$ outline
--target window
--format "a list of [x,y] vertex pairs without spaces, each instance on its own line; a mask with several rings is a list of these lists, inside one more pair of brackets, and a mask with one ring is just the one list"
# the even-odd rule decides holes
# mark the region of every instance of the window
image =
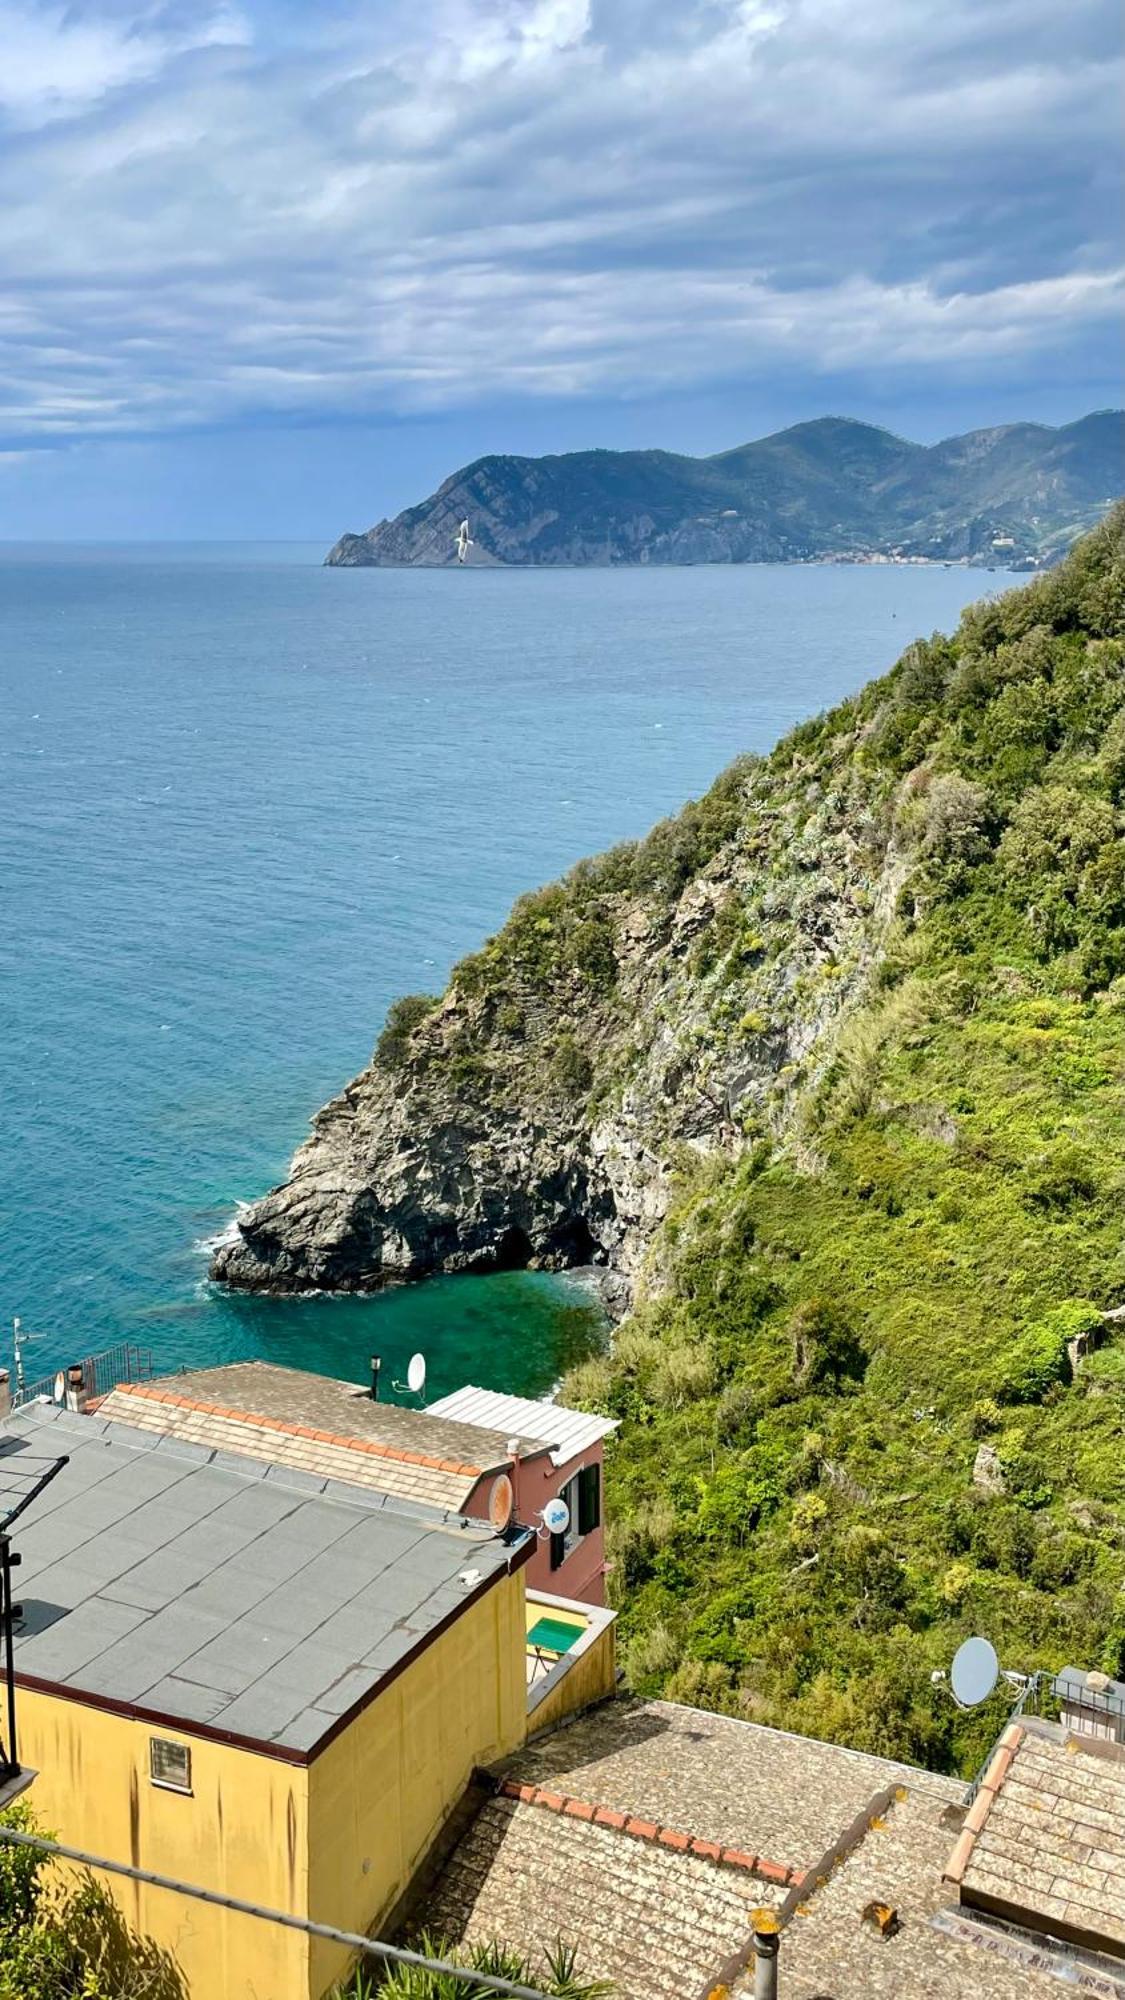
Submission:
[[597,1463],[581,1468],[562,1488],[559,1497],[563,1499],[570,1511],[570,1525],[564,1534],[552,1534],[550,1538],[550,1569],[557,1570],[579,1545],[582,1539],[600,1525],[600,1468]]
[[595,1463],[583,1468],[577,1476],[578,1500],[578,1533],[583,1536],[595,1530],[600,1524],[600,1467]]
[[191,1793],[191,1753],[188,1746],[168,1739],[150,1737],[150,1777],[153,1784],[159,1787],[185,1793]]

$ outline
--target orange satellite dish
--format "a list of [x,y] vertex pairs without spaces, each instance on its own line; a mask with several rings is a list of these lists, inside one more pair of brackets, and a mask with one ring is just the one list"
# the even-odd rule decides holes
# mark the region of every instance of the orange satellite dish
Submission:
[[500,1474],[493,1483],[489,1497],[488,1512],[490,1524],[497,1533],[503,1533],[511,1522],[514,1505],[514,1493],[511,1480],[507,1474]]

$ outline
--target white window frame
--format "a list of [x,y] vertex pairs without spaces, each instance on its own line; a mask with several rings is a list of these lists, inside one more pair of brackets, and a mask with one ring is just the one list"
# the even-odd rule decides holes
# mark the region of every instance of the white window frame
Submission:
[[[191,1747],[175,1739],[152,1735],[149,1739],[149,1760],[150,1782],[155,1788],[167,1790],[182,1796],[193,1796]],[[185,1783],[168,1776],[157,1774],[158,1757],[164,1751],[171,1751],[182,1757],[185,1763]]]

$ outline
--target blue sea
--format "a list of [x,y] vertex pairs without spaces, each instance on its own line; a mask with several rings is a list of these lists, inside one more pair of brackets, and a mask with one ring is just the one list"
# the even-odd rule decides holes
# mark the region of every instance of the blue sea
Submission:
[[766,750],[790,724],[834,703],[890,664],[913,635],[952,626],[966,601],[1010,579],[955,569],[783,567],[550,571],[352,571],[323,569],[319,546],[39,547],[0,546],[0,1216],[0,1362],[9,1362],[12,1315],[35,1337],[24,1358],[30,1377],[120,1341],[138,1342],[163,1369],[260,1355],[362,1380],[372,1351],[400,1378],[413,1349],[425,1350],[434,1394],[468,1379],[536,1394],[601,1336],[597,1312],[579,1281],[526,1274],[438,1281],[365,1299],[252,1300],[221,1294],[206,1283],[207,1246],[244,1202],[280,1178],[312,1112],[367,1060],[389,1001],[403,991],[439,991],[453,962],[502,922],[513,896],[677,809],[741,750]]

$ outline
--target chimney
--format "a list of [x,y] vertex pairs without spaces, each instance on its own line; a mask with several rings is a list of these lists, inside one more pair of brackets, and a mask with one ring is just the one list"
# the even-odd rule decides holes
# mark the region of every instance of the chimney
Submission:
[[79,1363],[67,1368],[66,1377],[65,1404],[68,1410],[78,1413],[85,1413],[87,1408],[87,1392],[85,1370]]
[[11,1413],[11,1394],[9,1369],[0,1367],[0,1422]]
[[778,1956],[780,1940],[780,1927],[776,1912],[767,1906],[751,1911],[754,1951],[754,2000],[778,2000]]
[[381,1356],[373,1355],[370,1360],[371,1376],[370,1397],[373,1402],[378,1402],[379,1382],[381,1367]]

